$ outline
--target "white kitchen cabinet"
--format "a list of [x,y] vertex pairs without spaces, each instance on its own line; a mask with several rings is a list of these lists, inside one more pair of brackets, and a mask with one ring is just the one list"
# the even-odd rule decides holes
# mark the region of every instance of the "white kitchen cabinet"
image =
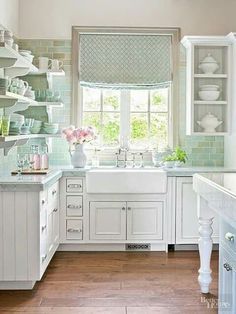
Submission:
[[[226,36],[185,36],[181,41],[186,49],[186,104],[186,135],[206,135],[211,136],[224,135],[230,132],[230,117],[232,98],[232,90],[231,86],[232,82],[232,41]],[[222,123],[212,131],[204,130],[199,123],[208,113],[213,114]],[[219,97],[211,98],[208,93],[207,97],[201,98],[199,92],[206,85],[217,86],[217,90],[219,90]],[[201,68],[202,64],[206,57],[213,58],[216,62],[218,68],[212,73]]]
[[236,276],[235,257],[226,250],[223,245],[220,248],[219,274],[219,313],[222,314],[235,314],[236,308]]
[[126,202],[90,202],[90,239],[93,240],[126,240]]
[[130,240],[144,239],[161,240],[163,239],[163,202],[127,202],[127,239]]
[[[0,218],[0,230],[1,234],[0,241],[0,289],[32,289],[36,281],[40,280],[58,246],[59,235],[58,214],[58,200],[59,190],[51,196],[52,189],[41,191],[28,191],[29,189],[21,191],[10,191],[0,188]],[[58,188],[57,182],[52,188]]]
[[89,217],[89,210],[85,210],[85,204],[84,206],[86,196],[85,192],[84,177],[63,177],[60,181],[60,243],[64,244],[67,243],[80,243],[85,242],[85,237],[88,238],[85,232],[88,228],[85,227],[88,225]]
[[164,202],[123,202],[107,201],[105,202],[90,202],[90,240],[122,240],[126,241],[135,240],[163,240],[163,210]]
[[[176,182],[176,244],[197,244],[199,239],[199,234],[198,230],[199,228],[199,224],[197,214],[197,196],[193,189],[193,181],[192,177],[177,177]],[[213,239],[214,243],[218,243],[218,233],[219,235],[218,226],[218,219],[214,217],[213,228],[214,232],[213,235]],[[212,214],[213,218],[215,215],[213,212]]]

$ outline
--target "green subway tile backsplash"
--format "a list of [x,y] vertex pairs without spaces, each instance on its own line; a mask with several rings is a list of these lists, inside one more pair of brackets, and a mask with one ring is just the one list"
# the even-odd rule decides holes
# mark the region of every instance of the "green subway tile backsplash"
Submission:
[[[180,50],[179,87],[180,85],[179,96],[179,144],[188,152],[188,160],[187,165],[192,166],[222,166],[224,163],[224,138],[222,137],[186,136],[185,127],[186,127],[185,120],[186,102],[185,98],[186,74],[186,57],[185,50],[181,45]],[[50,58],[56,58],[64,62],[65,77],[56,77],[54,80],[54,90],[60,90],[62,99],[64,103],[64,108],[53,109],[53,122],[59,122],[62,128],[69,125],[70,117],[71,93],[71,40],[43,40],[34,40],[22,39],[18,41],[21,49],[30,49],[35,57],[35,63],[37,66],[37,60],[39,56],[46,56]],[[67,143],[62,139],[52,139],[52,152],[50,156],[51,163],[56,165],[67,164],[70,162]],[[24,147],[24,151],[29,148]]]

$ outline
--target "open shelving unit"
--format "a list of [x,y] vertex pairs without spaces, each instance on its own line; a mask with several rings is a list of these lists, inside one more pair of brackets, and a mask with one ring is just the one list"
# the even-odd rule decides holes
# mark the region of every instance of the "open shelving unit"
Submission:
[[[232,61],[232,44],[226,36],[185,36],[181,42],[185,46],[187,53],[187,66],[186,89],[186,131],[187,135],[194,135],[221,136],[230,132],[230,124],[231,98],[231,87],[232,77],[231,73]],[[219,85],[220,95],[218,99],[214,101],[210,101],[200,100],[199,93],[201,85]],[[213,114],[219,121],[223,121],[223,123],[217,127],[213,133],[206,133],[202,127],[196,122],[201,120],[209,113]],[[216,61],[219,67],[214,73],[210,74],[203,73],[199,66],[200,63],[209,53]]]
[[[47,81],[49,86],[52,86],[53,76],[65,76],[65,71],[52,72],[50,71],[42,73],[34,65],[5,43],[0,43],[0,77],[7,77],[12,78],[25,75],[41,77],[45,78]],[[29,107],[38,107],[45,106],[48,113],[52,114],[52,108],[57,107],[63,107],[63,102],[38,102],[34,100],[24,96],[10,92],[6,92],[4,95],[0,95],[0,110],[4,110],[4,113],[9,115],[15,112],[22,111],[26,110]],[[58,138],[62,135],[58,134],[25,134],[27,135],[5,136],[0,136],[0,148],[4,148],[4,155],[7,155],[12,147],[26,144],[30,139],[42,138],[49,139],[54,138]]]

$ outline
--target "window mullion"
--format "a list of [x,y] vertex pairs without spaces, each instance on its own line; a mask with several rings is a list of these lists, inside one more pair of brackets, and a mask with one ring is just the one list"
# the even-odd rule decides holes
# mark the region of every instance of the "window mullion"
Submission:
[[127,148],[129,147],[130,135],[130,91],[126,90],[121,90],[121,101],[120,124],[120,145]]

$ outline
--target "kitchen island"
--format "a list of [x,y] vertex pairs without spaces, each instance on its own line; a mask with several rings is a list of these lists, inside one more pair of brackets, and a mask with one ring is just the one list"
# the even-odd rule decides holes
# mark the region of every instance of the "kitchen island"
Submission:
[[[209,173],[207,174],[195,174],[193,180],[193,187],[197,194],[198,207],[199,231],[200,236],[199,241],[200,265],[198,280],[201,288],[201,293],[208,293],[210,289],[210,284],[212,280],[210,264],[212,248],[212,234],[213,232],[212,225],[214,217],[219,216],[220,228],[220,235],[219,282],[219,313],[235,313],[236,309],[236,234],[236,173]],[[212,215],[212,210],[216,213]]]

